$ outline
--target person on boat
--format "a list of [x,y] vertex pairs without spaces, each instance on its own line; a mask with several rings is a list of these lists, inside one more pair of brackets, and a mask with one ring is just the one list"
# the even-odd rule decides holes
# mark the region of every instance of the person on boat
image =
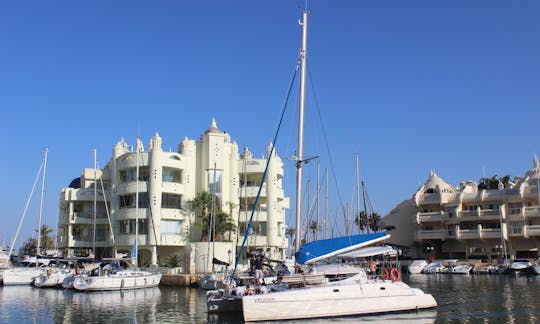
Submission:
[[314,267],[313,264],[309,264],[308,273],[311,274],[316,274],[317,272]]
[[303,274],[304,272],[299,265],[296,265],[295,268],[295,273],[298,274]]
[[377,273],[377,265],[375,261],[371,260],[369,264],[369,269],[368,274],[371,278],[375,278],[375,277]]
[[270,292],[270,290],[266,285],[264,282],[261,284],[260,291],[261,294],[266,294]]
[[251,287],[253,286],[247,285],[246,287],[245,294],[248,295],[255,295],[255,290]]
[[246,293],[246,287],[242,286],[236,286],[232,291],[232,295],[240,296],[244,296]]
[[262,268],[263,262],[262,257],[261,255],[257,255],[255,259],[254,267],[255,271],[255,279],[257,284],[259,284],[263,276],[263,272]]

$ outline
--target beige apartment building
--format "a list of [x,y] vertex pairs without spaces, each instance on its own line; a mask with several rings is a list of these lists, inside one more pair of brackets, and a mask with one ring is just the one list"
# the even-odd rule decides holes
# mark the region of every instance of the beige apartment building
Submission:
[[[139,140],[132,149],[123,139],[114,145],[112,157],[102,169],[98,166],[84,169],[80,177],[61,190],[58,230],[58,247],[65,256],[86,256],[92,253],[97,257],[113,257],[115,251],[130,255],[136,238],[138,264],[155,266],[163,264],[168,257],[175,256],[182,259],[184,272],[197,273],[210,271],[213,257],[232,264],[241,245],[272,146],[267,147],[265,157],[257,158],[246,148],[239,155],[237,142],[231,141],[230,135],[218,128],[213,119],[211,125],[198,140],[183,139],[178,145],[177,152],[163,151],[161,137],[156,133],[149,142],[147,151]],[[285,233],[285,211],[289,206],[289,199],[285,195],[282,185],[284,173],[283,162],[274,151],[269,163],[267,175],[253,218],[253,225],[240,264],[247,265],[246,252],[261,251],[274,258],[284,258],[288,243]],[[203,233],[203,223],[189,203],[199,193],[205,191],[214,195],[216,209],[231,216],[237,230],[231,231],[210,243]]]
[[400,203],[383,219],[385,226],[391,226],[389,232],[392,236],[389,242],[402,247],[405,255],[415,258],[458,259],[472,258],[494,260],[504,257],[505,253],[510,258],[533,258],[538,256],[540,245],[540,168],[538,160],[535,155],[532,169],[526,172],[524,177],[516,177],[505,185],[501,180],[497,189],[484,189],[473,181],[462,182],[458,187],[451,186],[432,171],[428,179],[411,198]]

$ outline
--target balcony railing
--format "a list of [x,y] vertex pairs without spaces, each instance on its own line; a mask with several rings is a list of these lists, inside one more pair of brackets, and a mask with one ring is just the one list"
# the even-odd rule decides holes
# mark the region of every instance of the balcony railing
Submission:
[[456,232],[457,239],[479,239],[481,238],[480,231],[477,229],[465,229],[463,230],[461,229]]
[[439,239],[443,240],[447,238],[447,235],[448,231],[446,230],[440,229],[438,230],[419,230],[415,232],[415,238],[417,241],[422,240],[435,239]]
[[428,222],[440,222],[445,221],[449,218],[442,212],[428,212],[426,213],[417,213],[417,222],[418,224]]
[[524,227],[524,233],[525,237],[536,236],[540,236],[540,225],[527,225],[525,226]]
[[501,230],[497,228],[492,229],[490,228],[486,229],[484,229],[480,230],[480,234],[481,238],[485,239],[492,238],[496,239],[501,237]]
[[162,234],[161,236],[161,240],[158,245],[174,245],[178,246],[187,244],[187,240],[185,236],[180,235],[176,234]]
[[540,206],[529,206],[527,207],[523,207],[523,215],[527,218],[529,218],[540,217]]

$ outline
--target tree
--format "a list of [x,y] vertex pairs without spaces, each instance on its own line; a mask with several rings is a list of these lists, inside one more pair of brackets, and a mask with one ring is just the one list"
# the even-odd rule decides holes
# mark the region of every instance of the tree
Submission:
[[319,231],[320,227],[318,223],[315,221],[311,221],[308,227],[311,232],[312,232],[313,238],[314,240],[316,237],[316,232]]
[[201,241],[205,241],[208,236],[209,222],[208,211],[211,210],[212,196],[208,192],[204,191],[203,192],[199,192],[193,200],[189,201],[189,209],[197,215],[195,216],[200,218],[200,222],[202,229]]
[[36,255],[37,249],[37,239],[33,238],[29,238],[28,241],[25,242],[22,248],[22,255]]
[[[214,240],[225,241],[224,234],[228,232],[228,233],[235,232],[236,230],[236,226],[231,216],[230,217],[227,213],[220,211],[216,213],[215,222],[215,232],[216,238],[214,238]],[[230,240],[230,235],[229,237],[229,242]]]
[[183,261],[178,255],[170,255],[165,261],[164,266],[171,268],[179,267]]
[[40,232],[41,238],[40,247],[41,253],[45,253],[49,250],[51,250],[55,249],[55,236],[50,234],[54,231],[54,230],[50,228],[49,229],[47,224],[42,224]]
[[381,220],[381,219],[380,215],[374,212],[375,213],[371,213],[369,220],[369,227],[373,232],[377,232],[379,229],[379,223]]
[[368,219],[366,214],[364,211],[360,211],[357,215],[354,221],[357,226],[359,226],[361,232],[365,231],[368,226]]

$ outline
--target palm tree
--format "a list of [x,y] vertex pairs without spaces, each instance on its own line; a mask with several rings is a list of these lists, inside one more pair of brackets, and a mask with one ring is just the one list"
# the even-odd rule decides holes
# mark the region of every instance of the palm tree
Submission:
[[356,225],[358,225],[360,229],[361,232],[364,232],[368,226],[368,219],[366,214],[364,211],[360,211],[354,221]]
[[[215,232],[216,238],[213,239],[216,240],[224,241],[224,234],[228,232],[229,234],[236,231],[236,226],[231,216],[228,214],[224,212],[220,211],[218,211],[216,215],[215,222]],[[229,242],[230,240],[230,234],[229,236]]]
[[379,223],[381,220],[381,219],[380,215],[375,212],[371,213],[369,221],[369,227],[372,231],[377,232],[379,229]]
[[40,230],[41,240],[41,244],[40,248],[41,252],[46,252],[55,248],[55,236],[50,234],[55,230],[48,228],[48,225],[44,224],[43,223]]
[[171,268],[180,267],[183,260],[177,255],[170,255],[166,260],[164,266]]
[[317,221],[311,221],[308,227],[311,232],[312,232],[313,238],[314,240],[316,237],[316,233],[320,228],[319,223],[318,225]]
[[208,237],[209,223],[208,211],[211,210],[212,197],[207,191],[203,191],[198,193],[193,200],[189,201],[189,209],[196,214],[197,217],[200,217],[200,222],[202,229],[201,241],[204,241]]

